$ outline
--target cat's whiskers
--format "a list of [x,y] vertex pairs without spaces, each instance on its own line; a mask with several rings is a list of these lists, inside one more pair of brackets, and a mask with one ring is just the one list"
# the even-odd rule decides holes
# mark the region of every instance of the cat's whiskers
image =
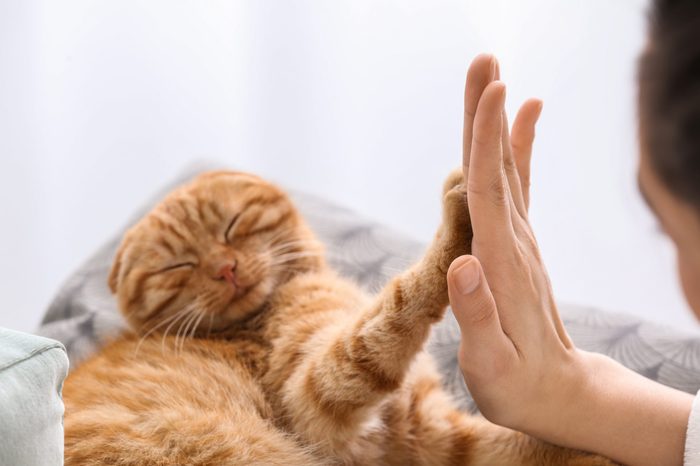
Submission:
[[188,338],[193,338],[203,319],[208,314],[205,309],[210,309],[212,305],[210,301],[216,297],[211,291],[207,294],[199,296],[197,301],[198,305],[194,312],[196,318],[192,320],[186,328],[186,331],[183,335],[181,343],[181,351],[184,346],[185,340]]
[[282,268],[288,271],[296,271],[303,272],[309,270],[301,263],[299,263],[300,259],[316,257],[322,257],[322,254],[312,253],[291,253],[270,258],[269,262],[266,264],[271,268]]
[[180,344],[180,339],[185,337],[184,336],[188,330],[190,324],[198,317],[198,312],[193,310],[187,318],[183,320],[177,331],[175,341],[175,349],[179,352]]
[[271,239],[270,242],[271,242],[273,247],[284,247],[289,245],[302,244],[309,244],[312,242],[311,241],[304,239],[292,239],[279,242],[279,243],[275,242],[275,240]]
[[180,335],[183,330],[185,325],[192,319],[193,315],[194,314],[190,312],[180,323],[178,327],[177,331],[175,335],[175,339],[173,345],[174,351],[175,349],[176,353],[179,347],[179,343]]
[[294,248],[290,247],[291,248],[280,249],[267,251],[267,254],[272,257],[277,257],[282,255],[305,252],[302,250],[304,249],[299,249],[295,247]]
[[150,329],[140,338],[138,343],[135,349],[135,355],[137,355],[140,348],[145,339],[155,332],[159,328],[171,321],[177,318],[187,310],[182,310],[162,320]]
[[172,327],[179,321],[182,319],[186,319],[188,315],[191,311],[192,305],[190,304],[184,308],[177,314],[179,318],[176,319],[168,326],[163,334],[161,344],[161,350],[163,354],[165,351],[165,342],[167,335]]
[[303,241],[307,241],[302,238],[289,238],[290,234],[289,230],[282,228],[278,229],[270,236],[268,241],[271,243],[275,243],[277,241],[281,239],[286,240],[286,242]]
[[194,338],[196,331],[201,323],[202,319],[206,316],[206,313],[202,311],[199,311],[199,317],[193,326],[189,336],[190,339]]
[[273,256],[273,257],[278,260],[283,259],[299,257],[306,257],[319,256],[319,254],[312,252],[289,252],[287,253],[280,254]]
[[315,245],[313,242],[306,240],[292,240],[275,245],[266,251],[271,254],[275,254],[280,252],[284,252],[287,250],[292,250],[300,248],[308,247],[312,247]]
[[261,260],[257,259],[250,262],[247,267],[248,276],[250,276],[254,277],[258,276],[259,272],[264,269],[265,265]]
[[221,301],[221,294],[217,291],[210,290],[205,293],[199,296],[200,300],[200,306],[197,308],[206,314],[208,310],[216,309],[216,305]]
[[185,329],[181,337],[179,350],[180,354],[184,349],[184,346],[188,338],[192,338],[197,327],[201,320],[205,316],[204,312],[198,309],[193,315],[195,316],[190,320]]
[[296,252],[288,253],[277,255],[272,257],[271,266],[277,266],[282,265],[299,260],[300,259],[310,257],[320,257],[321,254],[314,252],[306,251],[308,252]]
[[285,254],[299,254],[303,253],[308,254],[320,254],[320,252],[310,248],[311,244],[301,245],[304,247],[297,247],[300,245],[291,245],[287,247],[283,248],[275,248],[267,252],[274,255]]
[[287,231],[286,231],[282,229],[277,229],[279,230],[275,231],[269,239],[269,241],[273,243],[279,239],[280,238],[287,234]]

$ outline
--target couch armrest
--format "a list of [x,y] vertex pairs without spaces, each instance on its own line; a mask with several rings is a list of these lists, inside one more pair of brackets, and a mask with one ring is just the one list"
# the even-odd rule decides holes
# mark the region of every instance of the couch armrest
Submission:
[[63,465],[63,414],[64,408],[61,396],[63,381],[67,374],[69,362],[65,349],[61,343],[51,339],[0,328],[0,465],[42,466]]

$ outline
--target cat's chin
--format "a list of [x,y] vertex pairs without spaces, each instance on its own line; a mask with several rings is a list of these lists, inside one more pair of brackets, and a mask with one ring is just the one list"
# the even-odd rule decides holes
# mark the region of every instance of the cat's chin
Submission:
[[239,310],[236,312],[225,316],[221,315],[213,317],[212,321],[215,322],[207,333],[206,334],[224,336],[239,328],[247,322],[261,314],[267,308],[264,304],[256,308],[252,308],[244,312]]
[[[225,332],[256,316],[265,309],[265,305],[269,300],[269,293],[265,293],[258,287],[251,287],[246,289],[235,297],[226,307],[211,317],[211,333],[220,333]],[[208,328],[209,323],[205,324]]]

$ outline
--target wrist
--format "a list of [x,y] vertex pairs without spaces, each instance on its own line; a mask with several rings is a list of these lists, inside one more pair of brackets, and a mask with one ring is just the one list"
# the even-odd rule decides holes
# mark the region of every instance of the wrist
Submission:
[[515,429],[557,444],[571,446],[571,441],[579,430],[577,420],[596,403],[600,395],[597,383],[592,382],[601,376],[602,372],[610,373],[614,372],[611,368],[617,363],[603,355],[582,351],[575,348],[566,351],[557,363],[552,363],[546,375],[535,388],[536,392],[531,398],[527,408],[518,419],[513,419],[508,427]]
[[639,375],[607,356],[578,350],[568,371],[561,383],[569,385],[569,399],[562,398],[553,403],[550,413],[554,422],[542,430],[541,437],[553,443],[601,454],[625,464],[681,464],[685,445],[685,434],[693,396],[665,386]]

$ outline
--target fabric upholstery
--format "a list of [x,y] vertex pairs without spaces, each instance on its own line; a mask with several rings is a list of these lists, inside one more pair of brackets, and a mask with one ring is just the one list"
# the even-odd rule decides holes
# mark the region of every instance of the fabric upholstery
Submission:
[[56,341],[37,336],[0,328],[0,465],[44,466],[63,465],[63,403],[61,397],[62,383],[68,371],[68,359],[63,345]]

